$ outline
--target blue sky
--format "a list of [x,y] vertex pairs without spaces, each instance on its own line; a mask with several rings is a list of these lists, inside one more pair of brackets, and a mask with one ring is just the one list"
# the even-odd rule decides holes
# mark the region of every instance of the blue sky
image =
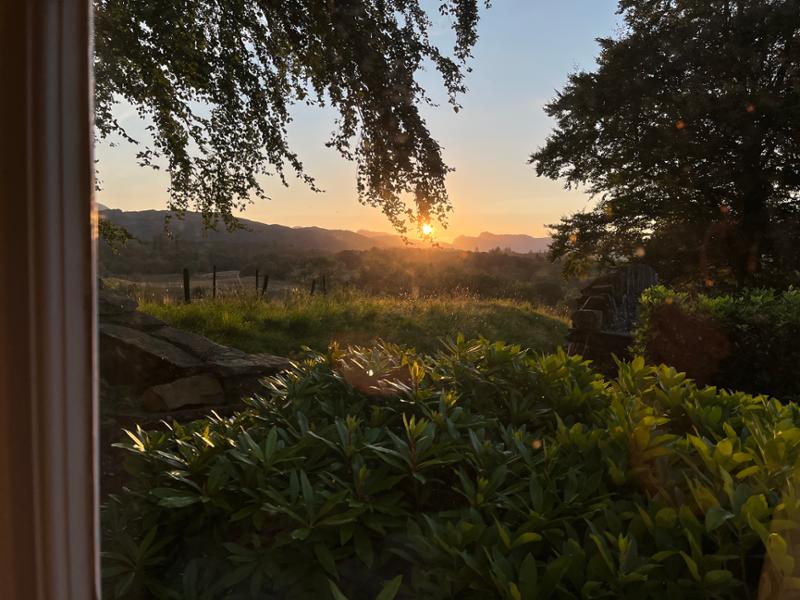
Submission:
[[[578,69],[593,69],[598,47],[594,38],[615,34],[620,18],[615,14],[616,0],[494,0],[492,8],[482,13],[479,41],[474,51],[473,71],[467,78],[468,93],[459,100],[463,108],[457,115],[444,101],[438,108],[424,109],[432,133],[444,147],[445,160],[457,170],[448,177],[448,188],[454,209],[447,230],[438,234],[446,240],[458,234],[475,235],[482,231],[545,235],[546,224],[558,221],[560,216],[585,208],[591,200],[580,191],[565,191],[561,183],[537,178],[526,159],[543,142],[553,124],[541,108],[564,84],[569,73]],[[355,199],[355,168],[332,150],[323,147],[333,127],[333,111],[297,107],[289,134],[292,145],[325,192],[316,195],[297,180],[285,189],[273,177],[262,180],[271,201],[257,200],[243,215],[254,220],[291,225],[316,225],[329,228],[390,230],[379,210],[360,206]],[[100,203],[129,210],[166,207],[168,181],[162,173],[136,166],[133,148],[121,143],[113,148],[103,142],[96,150],[103,190],[96,196]],[[436,100],[443,100],[440,80],[434,71],[425,71],[419,78]],[[118,116],[132,132],[141,134],[143,126],[132,111],[120,106]],[[443,20],[436,33],[446,45],[451,37]]]

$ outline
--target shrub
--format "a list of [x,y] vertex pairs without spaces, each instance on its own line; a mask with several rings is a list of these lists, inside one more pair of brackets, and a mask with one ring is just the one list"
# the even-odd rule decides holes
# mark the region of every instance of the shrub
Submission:
[[700,381],[723,387],[770,395],[784,399],[800,399],[800,380],[797,376],[797,366],[800,359],[800,290],[792,289],[781,293],[773,290],[751,290],[737,295],[703,296],[676,292],[660,285],[644,292],[634,350],[653,362],[670,364]]
[[290,372],[266,380],[264,396],[250,399],[246,409],[226,419],[215,415],[187,425],[172,423],[160,431],[129,432],[130,482],[124,493],[111,498],[104,512],[106,593],[108,598],[293,598],[374,599],[701,598],[754,596],[767,547],[776,579],[797,577],[788,536],[800,509],[794,486],[800,446],[797,408],[771,399],[699,387],[672,368],[646,366],[641,358],[620,366],[618,379],[607,382],[577,356],[533,354],[516,346],[458,339],[432,358],[387,345],[311,356]]

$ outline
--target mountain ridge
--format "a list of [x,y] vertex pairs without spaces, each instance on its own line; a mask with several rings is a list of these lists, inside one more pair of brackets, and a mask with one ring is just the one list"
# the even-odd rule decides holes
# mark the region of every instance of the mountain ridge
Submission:
[[[335,252],[346,250],[368,250],[374,248],[398,248],[406,245],[399,235],[362,229],[355,231],[340,229],[329,229],[316,226],[293,227],[277,224],[271,224],[242,218],[238,219],[244,228],[229,232],[223,228],[203,231],[202,216],[196,212],[187,212],[183,218],[172,217],[169,221],[169,232],[172,238],[179,241],[253,243],[281,249],[296,249]],[[484,252],[498,247],[521,253],[546,251],[551,242],[551,238],[537,238],[524,234],[497,234],[483,232],[478,236],[457,236],[451,244],[439,242],[439,247]],[[166,220],[172,213],[166,210],[125,211],[100,205],[98,209],[104,218],[124,228],[141,241],[149,241],[166,233]],[[410,240],[410,247],[427,246],[423,241]]]
[[496,234],[484,231],[477,236],[457,236],[452,243],[452,247],[456,249],[485,252],[495,248],[508,249],[515,253],[546,252],[552,242],[552,238],[546,237],[539,238],[524,234]]

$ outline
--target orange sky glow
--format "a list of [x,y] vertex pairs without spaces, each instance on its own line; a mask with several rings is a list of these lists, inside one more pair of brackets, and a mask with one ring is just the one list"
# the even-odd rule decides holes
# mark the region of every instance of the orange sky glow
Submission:
[[[448,176],[447,185],[453,208],[445,228],[435,222],[434,238],[447,242],[457,235],[477,235],[484,230],[496,233],[523,233],[539,237],[547,235],[547,225],[558,221],[561,216],[590,207],[591,199],[579,190],[564,190],[561,183],[538,178],[526,159],[544,140],[553,126],[542,109],[576,68],[592,69],[597,51],[596,37],[612,34],[616,26],[615,0],[562,0],[556,3],[542,0],[505,0],[484,13],[479,41],[471,63],[474,71],[467,76],[468,93],[459,99],[463,108],[456,114],[447,104],[435,73],[423,72],[419,78],[440,106],[422,109],[433,135],[443,145],[445,161],[456,170]],[[289,130],[289,141],[324,193],[314,193],[300,181],[292,178],[287,189],[274,176],[261,179],[270,201],[257,200],[241,215],[252,220],[294,226],[317,226],[335,229],[392,231],[381,210],[359,205],[355,197],[355,166],[324,145],[333,129],[335,112],[301,106],[293,110],[294,121]],[[97,194],[98,203],[126,210],[164,209],[167,202],[168,179],[165,173],[137,166],[134,147],[121,141],[114,147],[102,140],[96,150],[102,191]],[[134,136],[145,137],[144,125],[130,107],[120,106],[116,116]]]

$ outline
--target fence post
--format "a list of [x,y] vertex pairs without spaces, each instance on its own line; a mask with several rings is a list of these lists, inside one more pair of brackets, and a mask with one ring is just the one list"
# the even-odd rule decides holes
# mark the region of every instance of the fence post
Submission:
[[263,280],[263,284],[261,292],[261,297],[265,299],[266,295],[269,279],[269,275],[265,274]]
[[217,270],[216,265],[212,265],[212,299],[216,299],[217,287]]
[[313,296],[315,292],[316,284],[316,279],[312,279],[311,287],[310,291],[310,295]]
[[184,302],[187,304],[191,303],[190,277],[188,268],[183,268],[183,278],[184,298]]

